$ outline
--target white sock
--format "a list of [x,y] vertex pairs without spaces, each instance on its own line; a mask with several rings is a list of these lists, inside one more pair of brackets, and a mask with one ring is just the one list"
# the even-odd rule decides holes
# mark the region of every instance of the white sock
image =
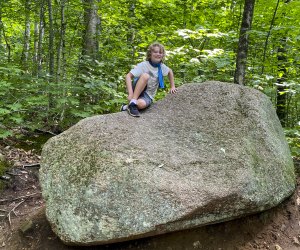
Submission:
[[131,99],[130,103],[128,104],[132,104],[131,103],[137,104],[137,100],[135,99]]
[[126,104],[122,106],[122,111],[126,111],[128,107],[128,105]]

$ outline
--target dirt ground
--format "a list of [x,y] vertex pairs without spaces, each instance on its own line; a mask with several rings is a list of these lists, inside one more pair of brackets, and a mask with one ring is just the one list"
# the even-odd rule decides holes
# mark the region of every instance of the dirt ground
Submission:
[[[148,250],[181,250],[204,249],[228,250],[241,249],[245,250],[254,249],[272,249],[276,250],[285,249],[289,250],[300,249],[300,179],[298,176],[298,184],[295,193],[289,198],[277,207],[262,213],[223,223],[148,238],[115,244],[87,247],[73,247],[64,245],[51,230],[50,226],[45,217],[45,205],[41,196],[41,192],[38,179],[38,165],[34,165],[40,161],[39,155],[31,151],[26,151],[6,146],[0,145],[0,152],[7,157],[9,161],[13,163],[14,167],[10,169],[8,173],[7,188],[0,193],[0,250],[14,250],[25,249],[32,250],[39,249],[43,250],[78,249],[133,250],[137,249]],[[300,169],[300,160],[295,160],[296,168]]]

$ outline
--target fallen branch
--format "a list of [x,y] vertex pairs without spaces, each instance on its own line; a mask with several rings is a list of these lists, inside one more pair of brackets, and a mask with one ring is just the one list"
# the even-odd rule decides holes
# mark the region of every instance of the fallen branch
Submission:
[[4,176],[0,176],[0,179],[6,181],[10,180],[10,177],[8,176],[2,175]]
[[4,199],[0,200],[0,202],[15,201],[20,199],[24,199],[25,197],[25,199],[36,195],[39,194],[41,194],[41,192],[38,192],[34,193],[18,197],[11,199]]
[[36,131],[41,132],[45,134],[50,134],[54,136],[58,135],[57,134],[52,132],[53,131],[48,131],[40,129],[36,129]]
[[36,167],[40,167],[40,163],[35,163],[31,164],[27,164],[25,165],[26,164],[22,165],[24,169],[25,168]]
[[22,174],[16,174],[9,172],[5,173],[12,176],[22,176]]
[[23,200],[20,202],[14,207],[10,210],[7,216],[9,221],[9,225],[11,226],[11,214],[12,212],[16,215],[14,216],[17,216],[14,210],[24,202],[26,201],[24,200]]

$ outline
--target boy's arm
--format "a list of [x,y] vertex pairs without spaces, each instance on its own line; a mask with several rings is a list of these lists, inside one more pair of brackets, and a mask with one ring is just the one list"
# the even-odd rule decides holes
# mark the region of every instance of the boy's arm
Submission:
[[174,94],[175,92],[176,94],[177,90],[175,86],[174,79],[174,75],[172,70],[170,68],[168,75],[169,80],[171,89],[170,88],[170,93]]
[[134,76],[133,75],[130,71],[126,76],[125,78],[127,90],[128,91],[128,95],[127,99],[130,101],[132,99],[133,95],[132,80]]

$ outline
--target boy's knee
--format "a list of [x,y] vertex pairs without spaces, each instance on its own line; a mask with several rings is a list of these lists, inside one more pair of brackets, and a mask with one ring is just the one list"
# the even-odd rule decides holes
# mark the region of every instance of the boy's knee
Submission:
[[140,98],[140,99],[137,100],[137,105],[139,110],[144,109],[147,107],[147,103],[144,101],[146,100],[144,100]]

